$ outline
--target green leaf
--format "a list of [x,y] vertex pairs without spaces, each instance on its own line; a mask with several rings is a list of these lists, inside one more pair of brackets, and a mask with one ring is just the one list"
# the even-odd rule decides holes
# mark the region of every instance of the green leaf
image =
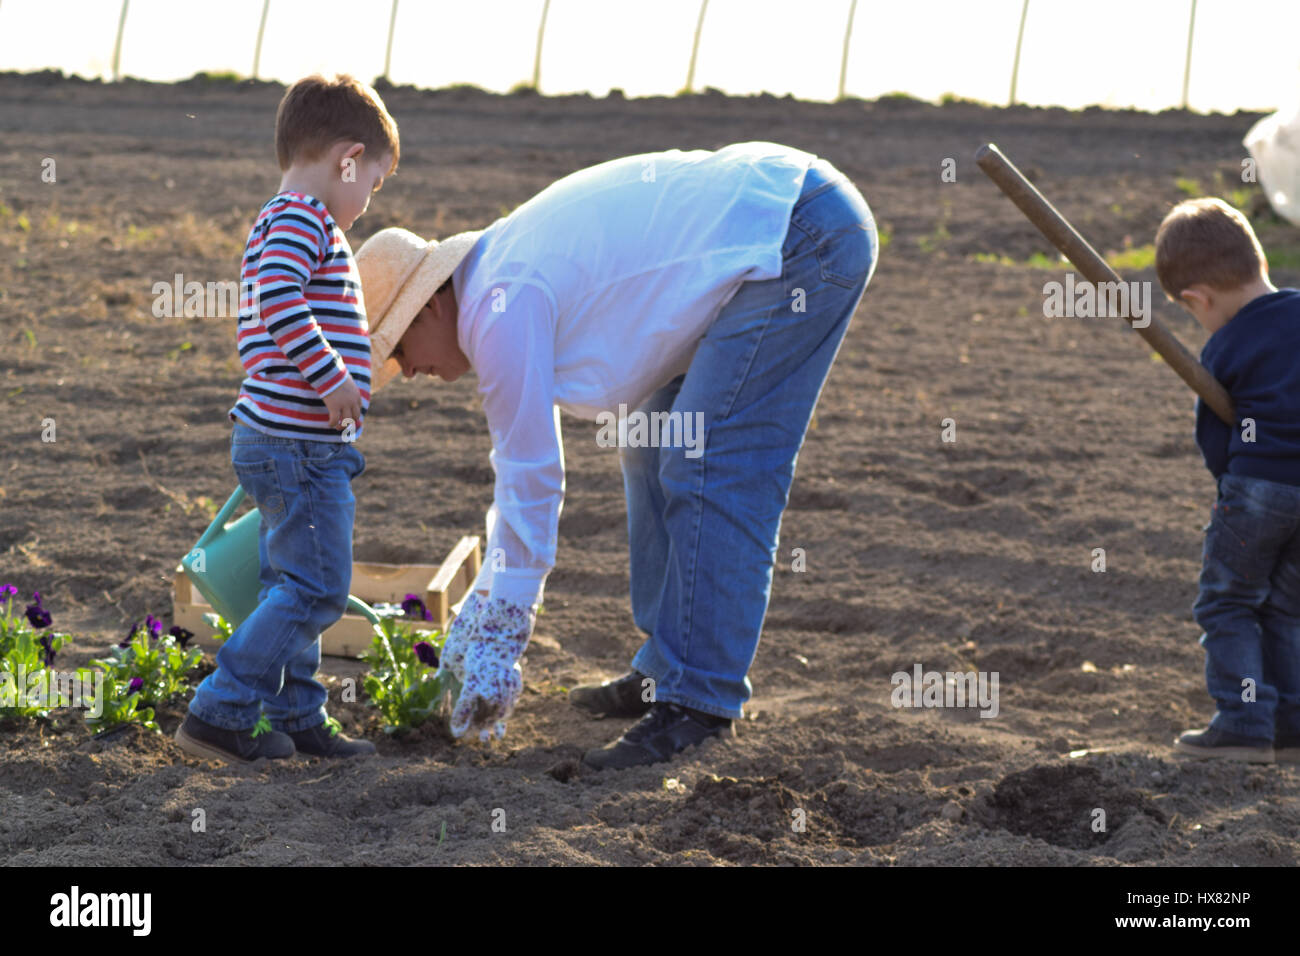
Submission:
[[370,669],[363,682],[369,704],[377,709],[384,721],[384,730],[389,733],[399,733],[424,723],[434,712],[441,698],[442,684],[433,672],[419,660],[414,650],[414,644],[421,640],[438,641],[438,632],[414,631],[408,624],[396,618],[387,618],[375,626],[371,647],[361,656]]

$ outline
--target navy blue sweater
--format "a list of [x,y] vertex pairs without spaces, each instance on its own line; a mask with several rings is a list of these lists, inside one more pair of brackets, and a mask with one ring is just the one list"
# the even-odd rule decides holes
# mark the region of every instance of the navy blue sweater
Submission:
[[[1288,288],[1253,299],[1207,340],[1200,360],[1228,392],[1234,402],[1239,426],[1227,426],[1198,398],[1196,438],[1210,472],[1217,478],[1227,473],[1300,486],[1300,291]],[[1243,440],[1243,420],[1254,419],[1254,442]]]

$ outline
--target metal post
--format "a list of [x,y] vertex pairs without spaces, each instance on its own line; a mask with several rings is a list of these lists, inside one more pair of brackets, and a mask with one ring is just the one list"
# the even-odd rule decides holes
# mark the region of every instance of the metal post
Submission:
[[1014,58],[1010,89],[1009,106],[1014,106],[1016,102],[1018,74],[1023,38],[1029,5],[1029,0],[1024,0],[1019,26]]
[[1194,29],[1196,14],[1197,0],[1191,0],[1191,7],[1183,83],[1181,108],[1187,110],[1189,102],[1189,86],[1193,44]]
[[398,6],[398,0],[393,0],[391,9],[390,22],[390,27],[388,37],[384,64],[383,77],[386,81],[390,80],[390,72],[391,56]]
[[532,87],[534,91],[540,93],[540,72],[544,33],[551,0],[544,0],[542,13],[539,25],[535,55],[535,59],[532,80]]
[[692,93],[700,40],[708,4],[708,0],[701,0],[701,4],[693,43],[685,89],[686,94]]
[[255,53],[253,64],[252,77],[255,80],[259,78],[260,58],[262,47],[265,28],[268,16],[270,0],[264,0],[260,22],[256,40]]
[[850,4],[846,27],[843,49],[841,69],[837,99],[843,101],[845,93],[846,79],[849,57],[850,43],[857,4],[857,0],[850,0]]
[[120,78],[120,58],[122,41],[125,23],[127,18],[129,0],[123,0],[120,15],[118,29],[114,49],[112,63],[112,68],[113,80],[117,82]]

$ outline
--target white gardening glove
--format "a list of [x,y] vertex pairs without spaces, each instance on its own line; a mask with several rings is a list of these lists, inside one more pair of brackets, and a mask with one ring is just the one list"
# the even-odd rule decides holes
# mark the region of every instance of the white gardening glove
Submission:
[[522,670],[518,662],[530,638],[535,619],[533,609],[498,598],[483,598],[475,591],[466,601],[449,632],[439,664],[447,668],[462,686],[453,708],[450,726],[453,736],[460,737],[475,728],[483,741],[504,737],[507,722],[522,693]]
[[442,675],[445,671],[455,677],[457,681],[462,681],[465,654],[470,640],[476,628],[478,611],[480,607],[480,594],[472,590],[462,603],[460,612],[454,617],[448,631],[448,635],[439,655],[439,664],[438,675]]

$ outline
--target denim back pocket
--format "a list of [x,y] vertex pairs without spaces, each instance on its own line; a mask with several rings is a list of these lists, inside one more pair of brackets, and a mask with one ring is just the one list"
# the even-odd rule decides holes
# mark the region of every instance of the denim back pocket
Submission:
[[246,493],[257,506],[262,516],[269,524],[274,525],[284,517],[286,506],[275,459],[263,459],[258,461],[232,461],[233,467],[241,485]]
[[832,167],[828,167],[826,173],[813,177],[813,170],[809,172],[812,190],[798,202],[791,216],[791,223],[802,235],[814,241],[821,280],[850,290],[865,281],[874,270],[879,245],[874,218],[865,200],[852,182]]
[[826,281],[850,289],[862,282],[873,270],[878,247],[874,221],[869,216],[867,221],[823,239],[816,248],[822,278]]
[[1224,475],[1219,481],[1220,493],[1214,507],[1210,527],[1206,534],[1206,553],[1229,568],[1243,581],[1254,582],[1267,581],[1272,571],[1279,547],[1290,534],[1289,523],[1269,507],[1269,489],[1240,476]]

